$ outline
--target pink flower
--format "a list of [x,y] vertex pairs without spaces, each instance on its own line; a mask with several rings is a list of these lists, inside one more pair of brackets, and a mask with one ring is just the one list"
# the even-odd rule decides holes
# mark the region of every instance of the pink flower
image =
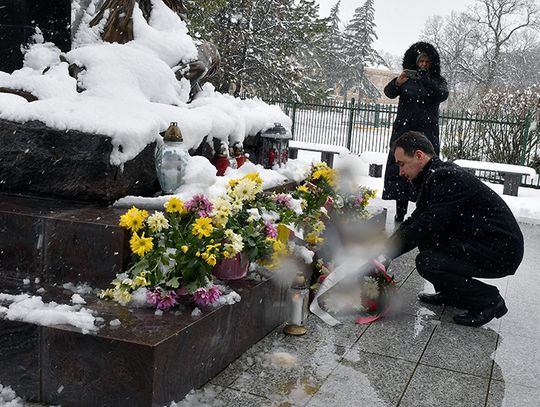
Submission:
[[159,288],[156,288],[152,289],[148,289],[146,293],[146,298],[148,303],[154,306],[156,306],[158,302],[161,297]]
[[191,200],[187,201],[184,205],[185,209],[192,212],[196,212],[200,217],[210,217],[210,213],[211,213],[213,209],[213,205],[203,194],[198,194],[193,196]]
[[356,195],[354,200],[353,207],[358,207],[362,206],[363,199],[363,195]]
[[173,307],[177,304],[177,295],[175,291],[169,291],[165,295],[159,286],[155,288],[147,290],[146,294],[147,302],[154,306],[158,309],[163,310],[167,310]]
[[221,293],[218,287],[214,285],[208,289],[209,296],[212,303],[213,303],[217,302],[221,294]]
[[266,236],[272,238],[276,238],[278,234],[277,229],[277,227],[273,224],[267,221],[265,221],[265,225],[266,229],[265,230]]
[[193,298],[196,304],[200,306],[207,306],[217,301],[220,295],[219,288],[213,285],[210,289],[202,288],[198,288],[193,294]]
[[292,208],[291,198],[289,195],[285,194],[277,194],[273,196],[272,197],[273,201],[284,206],[290,209],[291,208]]

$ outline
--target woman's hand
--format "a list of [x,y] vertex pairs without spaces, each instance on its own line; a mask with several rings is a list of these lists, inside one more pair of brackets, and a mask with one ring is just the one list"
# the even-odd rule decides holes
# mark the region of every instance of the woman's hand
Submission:
[[408,77],[405,71],[402,71],[398,77],[397,77],[396,81],[396,85],[399,86],[403,85],[409,78]]

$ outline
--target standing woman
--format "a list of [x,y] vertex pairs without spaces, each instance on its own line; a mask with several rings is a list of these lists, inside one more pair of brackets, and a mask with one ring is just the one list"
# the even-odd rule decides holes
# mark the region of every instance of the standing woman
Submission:
[[[385,96],[393,99],[399,96],[399,101],[396,118],[394,122],[390,145],[405,132],[411,130],[421,132],[430,140],[438,156],[440,152],[439,129],[438,123],[439,105],[448,98],[447,82],[440,74],[440,60],[438,52],[431,44],[424,42],[416,42],[405,52],[402,64],[403,70],[400,75],[389,82],[384,89]],[[409,200],[414,201],[416,197],[411,183],[399,175],[399,168],[390,149],[387,161],[382,198],[386,200],[396,200],[396,211],[395,222],[402,222],[406,214]]]

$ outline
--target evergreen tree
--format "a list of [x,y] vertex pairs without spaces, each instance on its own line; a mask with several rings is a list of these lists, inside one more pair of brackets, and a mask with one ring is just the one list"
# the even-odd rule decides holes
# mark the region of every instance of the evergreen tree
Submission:
[[363,97],[370,99],[378,96],[378,92],[366,77],[364,68],[370,64],[384,63],[382,59],[373,47],[373,42],[378,38],[375,31],[374,12],[374,0],[366,0],[366,2],[355,10],[353,17],[347,26],[344,33],[345,49],[345,69],[344,92],[352,88],[357,88],[360,100]]
[[326,36],[322,40],[322,54],[320,57],[325,84],[328,90],[333,91],[336,86],[343,87],[343,76],[342,72],[345,65],[344,50],[343,35],[340,28],[341,21],[339,17],[339,12],[341,0],[338,0],[331,9],[328,19],[328,28]]
[[316,57],[322,37],[326,31],[326,20],[318,18],[318,6],[314,0],[247,0],[217,1],[203,0],[198,2],[187,1],[188,9],[196,8],[196,18],[189,17],[191,33],[197,33],[217,46],[221,56],[220,74],[212,81],[218,90],[238,95],[245,93],[305,96],[316,92],[320,68]]

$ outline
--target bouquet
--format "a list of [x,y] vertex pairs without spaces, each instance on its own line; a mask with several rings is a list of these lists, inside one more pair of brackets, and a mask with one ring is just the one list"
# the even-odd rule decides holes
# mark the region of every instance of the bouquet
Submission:
[[271,223],[264,221],[257,208],[257,202],[262,192],[262,181],[255,172],[237,180],[231,180],[226,195],[211,201],[202,195],[196,195],[185,203],[173,196],[164,205],[165,211],[157,211],[153,213],[133,207],[120,217],[120,225],[131,232],[130,245],[133,255],[132,265],[125,273],[120,273],[112,283],[114,287],[101,292],[101,297],[115,300],[125,305],[131,301],[136,291],[145,291],[147,302],[160,309],[168,309],[176,305],[180,297],[191,295],[197,305],[209,305],[218,301],[220,294],[219,288],[213,284],[212,270],[217,263],[228,258],[233,258],[240,253],[245,253],[250,261],[268,258],[272,255],[274,243],[272,231],[275,227]]

